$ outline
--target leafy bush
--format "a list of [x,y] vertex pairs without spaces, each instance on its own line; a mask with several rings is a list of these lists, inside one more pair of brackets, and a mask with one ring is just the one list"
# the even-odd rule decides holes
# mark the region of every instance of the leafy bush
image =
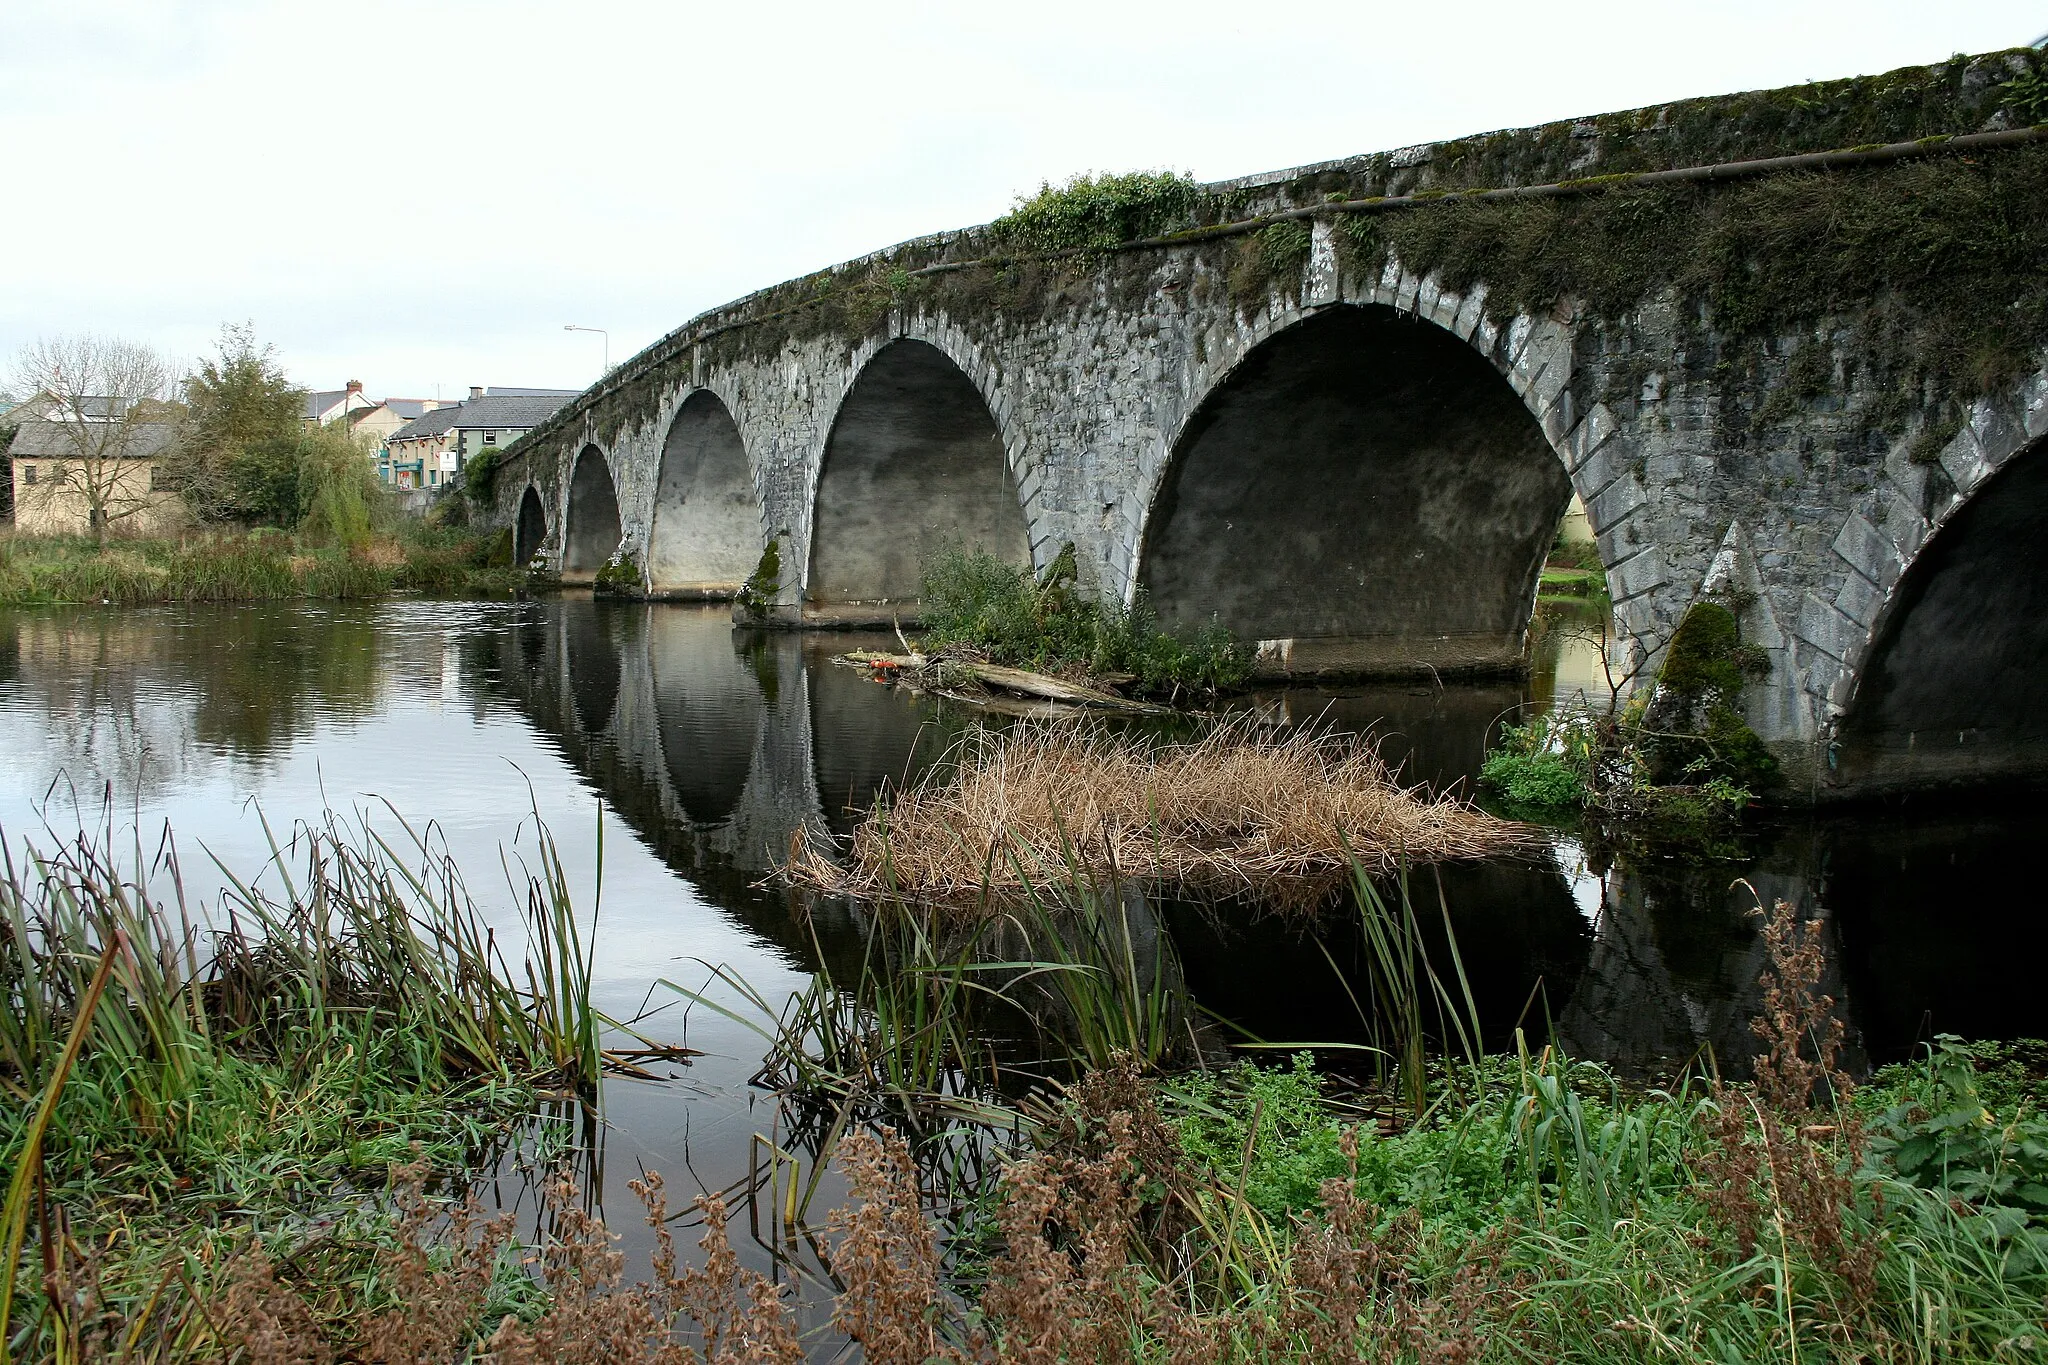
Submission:
[[1074,176],[1058,187],[1046,182],[1031,199],[1019,198],[1011,212],[990,225],[997,237],[1037,251],[1076,249],[1104,251],[1129,241],[1160,234],[1187,219],[1197,191],[1192,177],[1163,171]]
[[948,550],[931,556],[924,565],[920,610],[931,650],[958,643],[980,650],[993,662],[1050,671],[1084,671],[1098,678],[1128,677],[1149,694],[1184,689],[1213,692],[1238,687],[1249,674],[1251,655],[1219,626],[1210,625],[1186,640],[1161,630],[1143,598],[1130,606],[1086,599],[1076,591],[1073,547],[1067,546],[1040,580],[1026,567],[1013,566],[985,553]]
[[1320,1207],[1320,1182],[1348,1174],[1348,1161],[1340,1147],[1345,1125],[1324,1099],[1310,1052],[1296,1053],[1286,1070],[1243,1061],[1222,1074],[1193,1076],[1177,1085],[1177,1094],[1188,1113],[1177,1122],[1183,1152],[1224,1183],[1235,1186],[1241,1178],[1246,1199],[1268,1218],[1283,1222],[1288,1215]]
[[1489,754],[1481,770],[1481,781],[1513,806],[1545,811],[1584,809],[1591,799],[1590,777],[1594,746],[1591,727],[1583,717],[1539,716],[1525,725],[1504,727],[1499,743]]
[[1998,1117],[1979,1079],[1972,1048],[1954,1035],[1938,1035],[1922,1061],[1877,1079],[1890,1082],[1892,1103],[1872,1122],[1867,1176],[1887,1172],[1899,1180],[1969,1206],[1973,1214],[1967,1226],[1988,1242],[2000,1244],[2022,1239],[2034,1254],[2048,1259],[2048,1119],[2039,1114],[2038,1095],[2005,1093],[2005,1117]]

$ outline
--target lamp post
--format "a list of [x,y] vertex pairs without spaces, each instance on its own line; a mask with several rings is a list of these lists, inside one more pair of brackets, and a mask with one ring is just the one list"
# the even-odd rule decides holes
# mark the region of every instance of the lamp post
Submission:
[[600,377],[609,373],[609,337],[607,329],[585,327],[573,324],[564,325],[564,331],[577,332],[593,332],[599,334],[603,339],[604,368]]

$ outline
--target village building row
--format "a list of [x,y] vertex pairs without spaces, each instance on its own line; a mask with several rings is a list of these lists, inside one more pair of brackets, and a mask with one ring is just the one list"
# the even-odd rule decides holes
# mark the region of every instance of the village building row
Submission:
[[379,475],[387,484],[408,489],[437,487],[454,479],[471,457],[508,446],[576,395],[578,391],[503,387],[495,388],[471,387],[468,399],[423,413],[384,437],[379,452]]
[[[144,536],[175,534],[192,516],[178,493],[166,487],[161,471],[179,436],[178,405],[151,403],[152,412],[122,414],[111,399],[83,398],[74,406],[37,394],[5,411],[4,425],[16,430],[7,448],[12,480],[1,481],[16,530],[30,534],[86,533],[93,529],[94,506],[101,508],[106,530]],[[357,380],[341,389],[306,393],[302,418],[313,427],[340,421],[369,444],[379,479],[398,490],[423,490],[444,487],[479,453],[504,448],[544,420],[578,391],[472,387],[466,400],[370,398]]]

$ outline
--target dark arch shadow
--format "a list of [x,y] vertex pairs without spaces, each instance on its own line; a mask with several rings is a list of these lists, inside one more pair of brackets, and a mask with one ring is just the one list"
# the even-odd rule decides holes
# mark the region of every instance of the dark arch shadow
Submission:
[[1284,665],[1288,672],[1483,671],[1517,667],[1543,559],[1570,501],[1570,481],[1538,424],[1503,376],[1455,335],[1381,306],[1324,311],[1262,343],[1210,394],[1187,425],[1147,522],[1138,578],[1167,627],[1186,631],[1216,620],[1244,639],[1292,640]]
[[616,492],[607,463],[596,445],[587,445],[578,456],[570,483],[562,576],[567,582],[589,582],[616,549],[623,534]]
[[2048,459],[2039,441],[2016,456],[1948,519],[1906,571],[1874,633],[1858,687],[1842,720],[1833,757],[1833,784],[1857,792],[1967,785],[2040,784],[2048,780],[2048,537]]
[[545,543],[547,532],[546,515],[537,489],[529,484],[521,500],[514,530],[514,564],[522,567],[528,564]]
[[725,609],[678,607],[653,608],[648,621],[650,665],[654,682],[657,731],[663,764],[675,793],[692,822],[711,826],[729,818],[738,806],[747,781],[766,704],[763,692],[744,656]]
[[615,611],[601,602],[591,609],[567,611],[563,644],[571,694],[578,723],[585,734],[593,735],[605,730],[615,711],[623,673],[623,659],[613,632]]
[[686,399],[670,428],[662,453],[649,547],[649,575],[655,591],[722,596],[734,594],[754,567],[762,548],[760,512],[748,458],[736,422],[716,394],[699,389]]
[[948,758],[969,721],[964,710],[936,705],[933,699],[902,689],[878,689],[850,669],[830,665],[831,648],[815,645],[804,654],[808,674],[813,773],[828,826],[840,836],[849,836],[884,785],[894,788],[917,781],[927,768]]
[[827,444],[817,491],[807,601],[823,610],[855,603],[914,602],[920,591],[921,560],[929,551],[950,543],[1022,564],[1030,558],[1028,531],[997,427],[973,382],[941,351],[921,341],[900,340],[883,347],[865,366],[839,409]]

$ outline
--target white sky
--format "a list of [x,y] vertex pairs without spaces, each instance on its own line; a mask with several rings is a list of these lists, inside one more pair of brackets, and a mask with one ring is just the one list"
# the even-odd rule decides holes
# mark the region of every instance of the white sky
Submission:
[[1649,4],[1634,0],[1558,4],[1056,0],[992,4],[369,0],[344,5],[252,0],[0,0],[0,143],[11,172],[0,215],[0,367],[36,336],[88,330],[151,343],[185,360],[207,350],[222,321],[248,319],[309,388],[360,377],[373,395],[456,396],[469,384],[582,387],[600,371],[600,338],[563,332],[565,322],[608,328],[615,363],[702,310],[777,281],[923,233],[989,220],[1042,181],[1085,169],[1176,168],[1210,179],[1670,99],[1861,73],[2029,42],[2048,28],[2048,5],[1999,0]]

